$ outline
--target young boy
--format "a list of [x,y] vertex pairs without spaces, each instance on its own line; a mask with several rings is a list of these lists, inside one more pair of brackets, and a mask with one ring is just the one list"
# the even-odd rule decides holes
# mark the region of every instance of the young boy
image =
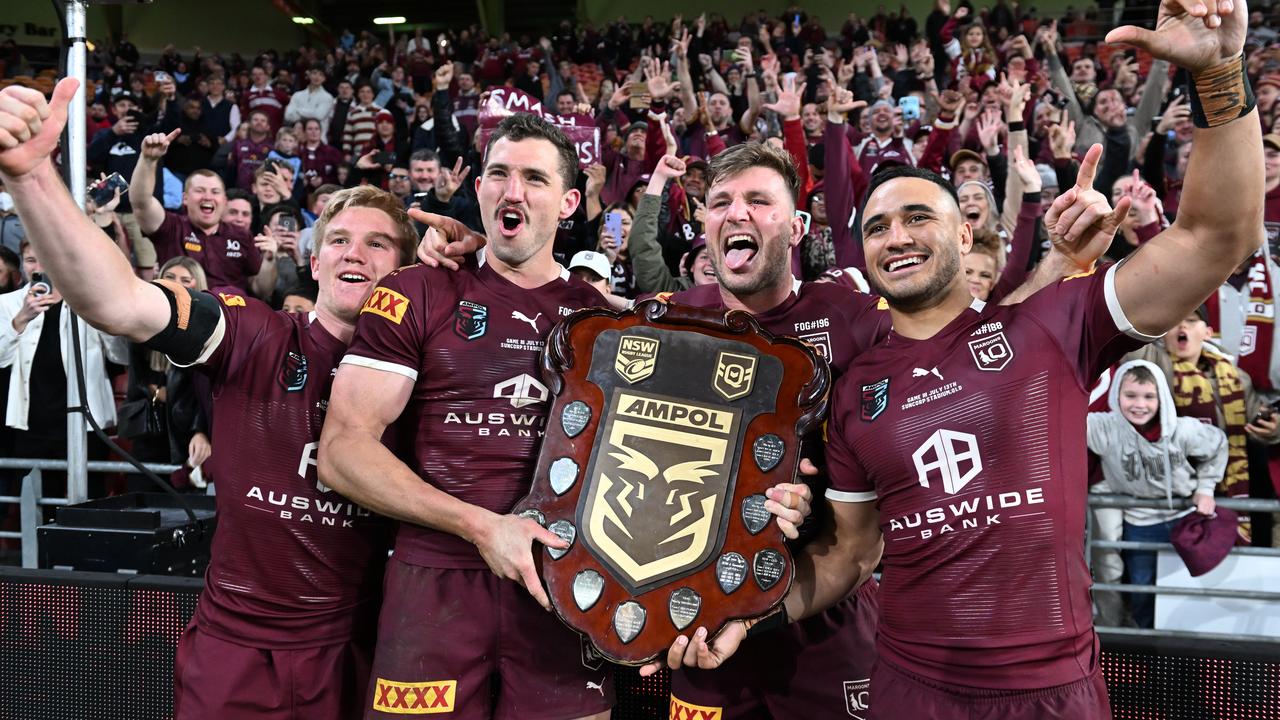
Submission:
[[[1195,511],[1209,516],[1215,509],[1214,489],[1223,477],[1228,457],[1226,435],[1220,429],[1190,417],[1176,417],[1174,403],[1163,373],[1155,364],[1140,359],[1121,364],[1110,392],[1111,411],[1088,413],[1088,448],[1100,457],[1107,490],[1140,498],[1165,498],[1168,508],[1135,508],[1123,510],[1123,539],[1127,541],[1168,542],[1175,521],[1192,511],[1173,508],[1173,498],[1193,498]],[[1157,556],[1148,551],[1123,551],[1123,555],[1132,585],[1154,585]],[[1154,595],[1136,592],[1130,596],[1130,606],[1135,622],[1142,628],[1154,627]]]

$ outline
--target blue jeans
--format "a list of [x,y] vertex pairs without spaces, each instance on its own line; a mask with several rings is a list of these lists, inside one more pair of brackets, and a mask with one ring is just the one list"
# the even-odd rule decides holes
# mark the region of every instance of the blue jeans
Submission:
[[[1150,551],[1124,550],[1122,553],[1130,584],[1139,585],[1155,585],[1157,561],[1157,553]],[[1153,542],[1169,542],[1171,530],[1179,520],[1175,520],[1149,525],[1134,525],[1124,521],[1122,539],[1126,541]],[[1146,593],[1128,593],[1132,616],[1139,628],[1153,628],[1155,595]]]

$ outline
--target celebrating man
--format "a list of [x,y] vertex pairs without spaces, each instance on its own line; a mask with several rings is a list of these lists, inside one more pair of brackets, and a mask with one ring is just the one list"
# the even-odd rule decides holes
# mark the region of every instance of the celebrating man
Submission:
[[[164,352],[177,364],[201,364],[212,379],[217,451],[204,466],[219,488],[219,520],[205,586],[197,612],[181,641],[175,670],[177,718],[347,718],[358,712],[368,673],[377,596],[385,554],[386,523],[316,481],[315,457],[333,372],[354,332],[355,320],[378,280],[411,259],[416,237],[399,201],[380,190],[362,187],[336,193],[314,226],[318,247],[309,261],[320,288],[315,311],[309,315],[275,312],[256,300],[234,292],[196,293],[171,282],[146,283],[135,277],[125,257],[73,202],[50,160],[77,82],[64,78],[48,105],[39,92],[14,85],[0,92],[0,172],[48,272],[70,307],[93,326]],[[216,225],[215,213],[203,205],[188,209]]]

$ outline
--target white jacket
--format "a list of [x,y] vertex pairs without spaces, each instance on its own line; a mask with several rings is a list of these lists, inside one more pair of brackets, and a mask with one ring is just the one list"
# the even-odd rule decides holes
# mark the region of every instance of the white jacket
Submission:
[[[1150,525],[1170,520],[1189,513],[1193,509],[1174,509],[1172,497],[1187,498],[1194,493],[1212,494],[1223,477],[1227,463],[1227,441],[1225,433],[1217,427],[1189,417],[1177,417],[1173,398],[1160,368],[1144,359],[1123,363],[1116,371],[1110,389],[1110,404],[1113,411],[1088,413],[1087,440],[1089,449],[1100,456],[1106,487],[1112,492],[1142,498],[1165,498],[1169,508],[1133,508],[1124,510],[1125,521],[1135,525]],[[1127,371],[1136,365],[1149,369],[1157,382],[1161,438],[1155,442],[1147,441],[1120,412],[1118,398],[1121,381]]]
[[[25,286],[17,290],[0,296],[0,367],[12,367],[7,408],[5,414],[5,425],[26,431],[30,402],[30,376],[36,350],[45,318],[43,314],[33,319],[20,335],[13,327],[13,319],[22,306],[29,288]],[[128,364],[128,339],[108,335],[96,330],[80,319],[79,325],[83,332],[81,345],[89,410],[103,429],[115,425],[116,417],[113,389],[106,372],[104,356],[119,364]],[[64,369],[69,378],[74,377],[75,363],[69,312],[64,304],[60,317],[60,343]],[[79,405],[77,386],[68,393],[68,405]]]

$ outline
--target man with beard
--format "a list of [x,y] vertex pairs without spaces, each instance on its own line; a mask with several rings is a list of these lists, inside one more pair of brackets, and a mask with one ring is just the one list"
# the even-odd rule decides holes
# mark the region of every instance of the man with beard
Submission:
[[219,520],[203,597],[179,647],[175,675],[175,715],[179,718],[279,718],[352,717],[363,695],[388,525],[317,482],[314,461],[333,371],[353,334],[356,318],[378,280],[411,258],[417,239],[399,203],[378,190],[357,187],[335,196],[316,226],[321,245],[310,261],[320,289],[314,314],[276,313],[264,304],[233,292],[199,293],[170,282],[148,283],[137,279],[119,251],[75,205],[51,161],[77,82],[64,78],[47,105],[41,93],[16,86],[0,90],[0,173],[28,226],[45,268],[71,308],[94,327],[145,344],[181,365],[200,364],[212,380],[218,452],[204,465],[219,485]]
[[[534,542],[561,549],[568,545],[533,520],[508,514],[529,489],[549,393],[539,379],[539,352],[553,323],[570,310],[604,304],[601,294],[554,262],[552,244],[558,222],[572,214],[578,203],[576,149],[562,132],[538,116],[521,112],[503,121],[488,143],[485,166],[475,184],[487,237],[486,250],[456,273],[417,265],[388,276],[363,309],[354,341],[339,370],[320,451],[320,477],[324,483],[370,509],[401,521],[389,570],[365,717],[394,717],[397,711],[446,708],[458,717],[605,717],[614,699],[608,675],[583,667],[579,636],[545,610],[550,604],[534,570]],[[388,427],[393,426],[401,458],[380,441]]]
[[864,174],[870,176],[881,164],[890,163],[913,166],[912,142],[895,134],[894,108],[888,101],[879,100],[866,111],[870,113],[870,133],[854,147],[854,154]]
[[[1089,603],[1089,573],[1083,554],[1086,475],[1084,419],[1093,379],[1128,350],[1156,339],[1198,306],[1261,242],[1263,168],[1261,135],[1242,63],[1245,5],[1164,0],[1155,32],[1128,26],[1111,31],[1107,40],[1135,45],[1189,70],[1195,86],[1196,138],[1178,220],[1121,264],[1086,271],[1053,284],[1017,306],[988,306],[971,298],[959,268],[972,240],[950,185],[931,172],[896,167],[874,179],[861,218],[871,284],[887,300],[893,327],[886,341],[857,357],[834,387],[828,450],[836,521],[835,546],[805,556],[779,619],[807,617],[837,601],[869,573],[875,549],[884,546],[877,664],[870,681],[876,700],[868,717],[1110,718]],[[1045,219],[1055,241],[1097,249],[1108,244],[1129,207],[1127,198],[1113,211],[1092,187],[1101,149],[1094,145],[1085,157],[1077,185],[1055,201]],[[692,653],[676,659],[713,667],[729,652],[741,631],[710,648],[696,635]]]

